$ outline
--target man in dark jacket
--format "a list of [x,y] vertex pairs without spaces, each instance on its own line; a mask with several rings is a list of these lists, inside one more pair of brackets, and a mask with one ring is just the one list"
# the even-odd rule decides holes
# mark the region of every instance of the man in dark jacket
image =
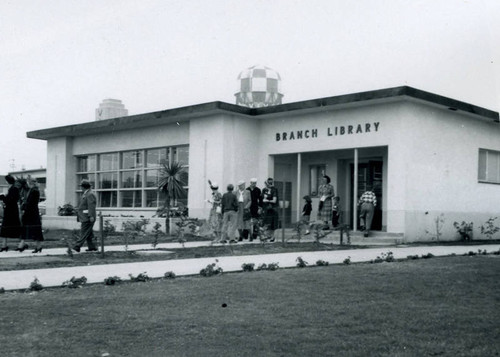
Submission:
[[86,180],[82,180],[81,185],[83,191],[84,191],[77,209],[77,218],[81,225],[80,237],[77,241],[73,249],[78,252],[80,252],[80,248],[86,241],[88,245],[87,251],[96,251],[98,250],[93,241],[94,236],[93,233],[93,227],[96,220],[96,195],[91,189],[90,183]]
[[231,244],[237,242],[235,234],[237,227],[237,222],[238,200],[235,194],[233,193],[234,187],[231,183],[227,187],[227,191],[222,197],[221,205],[223,217],[222,232],[221,243],[225,243],[228,236]]

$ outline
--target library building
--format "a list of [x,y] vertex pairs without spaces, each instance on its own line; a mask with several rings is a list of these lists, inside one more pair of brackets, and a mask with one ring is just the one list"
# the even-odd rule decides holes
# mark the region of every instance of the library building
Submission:
[[[97,121],[27,132],[28,138],[47,140],[47,159],[46,202],[47,218],[57,215],[57,208],[66,203],[76,205],[81,194],[80,180],[89,179],[98,198],[98,209],[104,214],[152,217],[164,203],[164,195],[157,190],[162,164],[175,161],[183,164],[188,173],[185,184],[186,196],[179,200],[188,207],[189,217],[208,219],[210,204],[205,201],[212,195],[207,180],[218,182],[222,194],[228,184],[257,178],[260,189],[268,177],[274,178],[283,214],[281,225],[291,227],[300,219],[305,195],[311,196],[313,203],[312,220],[316,218],[319,201],[318,188],[322,174],[328,175],[341,203],[343,222],[355,230],[359,229],[357,200],[369,185],[378,198],[371,230],[400,234],[405,242],[426,241],[431,240],[437,219],[441,219],[443,237],[456,237],[454,222],[474,222],[474,235],[489,218],[500,216],[500,125],[498,113],[475,105],[405,86],[282,104],[279,75],[268,68],[250,68],[240,74],[241,88],[236,95],[236,104],[213,102],[129,116],[119,100],[105,100],[96,112]],[[106,119],[106,111],[112,111],[112,118]]]

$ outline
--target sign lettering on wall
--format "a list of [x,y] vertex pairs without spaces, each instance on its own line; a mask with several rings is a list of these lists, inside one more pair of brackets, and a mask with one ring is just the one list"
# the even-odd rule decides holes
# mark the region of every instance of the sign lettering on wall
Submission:
[[[329,127],[327,129],[323,134],[329,137],[335,136],[339,136],[365,133],[378,132],[380,122],[375,122],[373,123],[366,123],[362,124],[341,126]],[[304,130],[300,130],[281,132],[276,133],[276,141],[300,140],[301,139],[318,138],[319,133],[318,129],[308,129]]]

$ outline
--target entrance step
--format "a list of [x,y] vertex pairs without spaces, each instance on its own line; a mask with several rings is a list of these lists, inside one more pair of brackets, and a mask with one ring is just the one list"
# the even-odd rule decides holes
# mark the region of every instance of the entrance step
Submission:
[[[364,232],[358,231],[357,232],[349,231],[351,244],[362,245],[398,245],[404,242],[404,233],[395,233],[375,231],[371,231],[369,237],[364,237]],[[340,243],[340,231],[333,231],[321,241],[327,242]],[[296,232],[292,229],[285,229],[285,236],[289,239],[293,240],[292,237],[296,236]],[[310,241],[314,240],[314,234],[312,231],[311,234],[302,237],[302,241]],[[343,235],[343,243],[347,244],[347,238],[345,232]],[[275,233],[278,239],[282,236],[278,229]]]

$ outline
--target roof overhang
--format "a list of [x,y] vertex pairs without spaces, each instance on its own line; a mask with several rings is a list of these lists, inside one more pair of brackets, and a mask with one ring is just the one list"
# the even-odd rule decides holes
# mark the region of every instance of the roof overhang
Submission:
[[145,127],[185,122],[195,118],[220,114],[233,114],[260,119],[276,114],[286,114],[317,110],[323,108],[324,110],[398,100],[408,98],[439,106],[452,111],[459,111],[477,118],[498,123],[500,122],[498,112],[493,111],[464,102],[405,86],[356,93],[303,101],[261,108],[249,108],[218,101],[148,113],[85,123],[27,132],[28,138],[45,140],[58,137],[71,137],[89,135]]

